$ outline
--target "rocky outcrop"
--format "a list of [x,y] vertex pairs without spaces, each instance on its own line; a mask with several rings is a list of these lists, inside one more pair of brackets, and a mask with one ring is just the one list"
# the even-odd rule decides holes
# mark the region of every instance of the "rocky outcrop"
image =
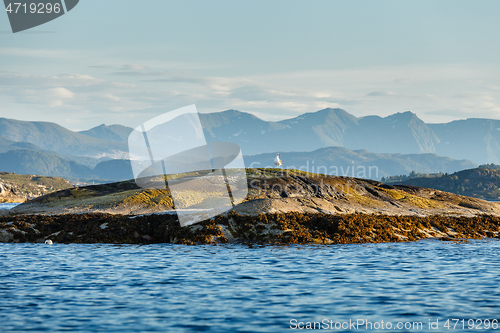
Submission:
[[[499,204],[430,189],[408,186],[390,186],[374,181],[344,177],[332,177],[301,172],[285,173],[281,170],[247,169],[248,194],[245,200],[226,213],[187,227],[180,227],[170,192],[166,190],[141,189],[132,181],[67,189],[46,195],[17,206],[0,219],[0,242],[43,242],[48,239],[64,243],[167,243],[200,244],[235,242],[286,243],[318,243],[322,244],[409,241],[433,237],[448,240],[460,240],[472,238],[499,237],[500,227],[500,208]],[[205,198],[190,191],[189,201],[196,207],[203,207]]]
[[11,172],[0,172],[0,203],[5,202],[24,202],[28,199],[32,199],[40,196],[60,190],[73,187],[67,180],[57,177],[51,177],[35,175],[10,173]]
[[19,187],[14,185],[1,182],[0,183],[0,203],[17,203],[26,201],[27,197],[20,189]]
[[[257,215],[263,213],[292,212],[309,213],[344,214],[361,213],[372,214],[429,216],[439,214],[455,214],[467,216],[474,216],[478,214],[500,215],[500,204],[453,194],[437,190],[408,186],[389,186],[376,181],[355,178],[327,176],[296,171],[269,169],[247,169],[248,194],[245,200],[234,207],[234,211],[243,215]],[[12,212],[26,214],[53,214],[106,213],[130,215],[147,214],[170,211],[175,208],[169,190],[140,189],[133,180],[115,183],[67,189],[36,198],[16,207]],[[203,206],[205,199],[190,192],[188,194],[195,207]]]

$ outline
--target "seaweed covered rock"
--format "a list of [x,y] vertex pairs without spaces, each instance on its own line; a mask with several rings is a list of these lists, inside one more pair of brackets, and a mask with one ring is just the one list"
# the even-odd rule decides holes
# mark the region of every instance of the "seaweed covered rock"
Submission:
[[[239,203],[226,213],[187,227],[180,227],[171,193],[168,189],[141,189],[132,181],[65,189],[29,201],[15,208],[0,218],[0,242],[43,242],[47,239],[64,243],[161,243],[206,244],[233,242],[251,242],[284,244],[305,243],[326,244],[411,241],[434,237],[450,240],[490,237],[498,237],[500,216],[499,204],[440,191],[412,186],[389,186],[375,181],[345,177],[337,177],[273,169],[248,169],[235,172],[230,177],[247,177],[248,194],[243,202]],[[191,190],[186,193],[186,201],[198,206],[211,205],[204,195]]]
[[169,243],[180,244],[215,244],[233,242],[272,244],[337,244],[399,242],[415,241],[420,239],[435,238],[444,240],[463,241],[469,239],[500,238],[500,217],[483,215],[474,217],[456,216],[394,216],[369,214],[347,214],[337,215],[317,213],[302,214],[297,212],[266,214],[256,216],[240,215],[233,212],[225,216],[219,215],[212,219],[186,227],[180,227],[176,214],[153,214],[133,217],[129,216],[105,214],[25,215],[0,218],[0,242],[44,242],[49,239],[56,243],[104,243],[127,244]]

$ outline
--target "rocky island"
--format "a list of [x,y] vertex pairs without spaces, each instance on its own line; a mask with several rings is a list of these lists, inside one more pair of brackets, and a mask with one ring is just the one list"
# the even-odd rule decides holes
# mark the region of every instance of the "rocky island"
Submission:
[[417,174],[413,177],[409,176],[402,176],[405,178],[393,177],[388,177],[384,183],[391,185],[410,185],[436,189],[452,193],[488,200],[500,201],[500,166],[492,164],[488,165],[482,165],[477,168],[463,170],[450,174]]
[[[134,180],[114,183],[64,189],[30,200],[4,213],[0,218],[0,242],[43,242],[48,239],[64,243],[167,243],[202,244],[236,242],[250,242],[284,244],[299,243],[311,243],[324,244],[412,241],[427,238],[438,238],[446,240],[459,240],[488,237],[497,239],[500,235],[500,204],[432,189],[404,185],[390,186],[376,181],[356,178],[319,175],[295,170],[263,169],[246,169],[236,173],[234,177],[246,176],[249,190],[245,200],[227,212],[197,224],[185,227],[180,227],[174,208],[172,197],[168,189],[145,189],[138,187]],[[190,193],[186,200],[198,207],[207,206],[207,199],[200,195]]]
[[58,177],[52,177],[33,175],[23,175],[7,172],[0,172],[0,203],[21,203],[27,200],[60,190],[72,187],[68,180]]

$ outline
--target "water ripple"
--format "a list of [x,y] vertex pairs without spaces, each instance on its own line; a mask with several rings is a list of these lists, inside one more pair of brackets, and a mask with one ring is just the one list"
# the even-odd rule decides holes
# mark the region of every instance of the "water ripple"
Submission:
[[152,245],[145,246],[127,245],[0,244],[0,313],[1,331],[131,331],[142,332],[151,331],[264,332],[289,330],[291,318],[304,322],[324,320],[347,321],[361,318],[372,321],[422,321],[426,326],[428,319],[457,318],[497,318],[500,305],[498,241],[475,241],[468,244],[459,244],[429,240],[411,243],[319,246],[252,246],[236,245],[214,246]]

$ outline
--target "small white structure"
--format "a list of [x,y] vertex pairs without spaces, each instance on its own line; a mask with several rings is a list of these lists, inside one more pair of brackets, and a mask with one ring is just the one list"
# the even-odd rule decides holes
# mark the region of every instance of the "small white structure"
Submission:
[[279,157],[280,157],[280,156],[279,152],[276,156],[276,159],[275,157],[274,162],[277,167],[281,167],[283,164]]

